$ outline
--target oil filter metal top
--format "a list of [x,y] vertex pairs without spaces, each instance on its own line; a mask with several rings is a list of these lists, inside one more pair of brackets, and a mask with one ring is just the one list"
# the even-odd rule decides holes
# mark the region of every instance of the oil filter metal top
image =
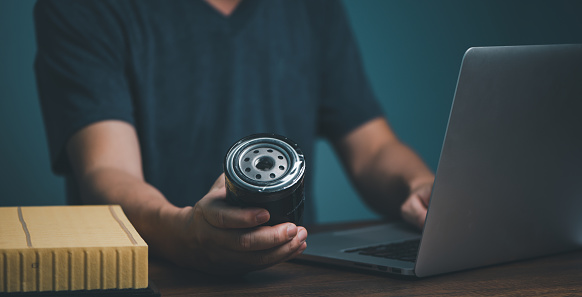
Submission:
[[303,179],[305,171],[305,162],[304,157],[297,144],[285,137],[274,134],[254,134],[241,139],[230,148],[225,157],[224,168],[226,179],[227,199],[230,203],[242,206],[254,206],[266,208],[270,212],[271,220],[267,223],[271,225],[288,221],[298,223],[302,219],[304,194]]

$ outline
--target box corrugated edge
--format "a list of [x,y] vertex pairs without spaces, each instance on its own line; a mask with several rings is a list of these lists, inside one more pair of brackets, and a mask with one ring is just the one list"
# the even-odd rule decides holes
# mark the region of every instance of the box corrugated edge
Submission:
[[0,251],[0,292],[23,292],[108,289],[146,288],[148,284],[148,246],[123,246],[121,247],[55,248],[7,249]]

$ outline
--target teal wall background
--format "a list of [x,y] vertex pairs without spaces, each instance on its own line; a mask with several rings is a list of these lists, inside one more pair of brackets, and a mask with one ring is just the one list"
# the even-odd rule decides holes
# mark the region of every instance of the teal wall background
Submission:
[[[497,0],[344,0],[345,5],[360,46],[366,69],[375,92],[391,124],[402,140],[416,150],[434,171],[436,168],[462,57],[467,47],[476,46],[568,43],[582,43],[582,1],[574,0],[535,1]],[[50,172],[46,140],[38,102],[32,65],[35,51],[34,30],[32,20],[33,0],[0,0],[0,205],[47,205],[64,204],[64,181]],[[315,158],[315,194],[309,199],[315,199],[320,222],[329,222],[375,218],[374,214],[361,203],[342,171],[333,152],[327,143],[319,142]]]
[[33,61],[36,49],[32,16],[32,9],[35,2],[31,0],[0,0],[0,205],[53,205],[64,204],[64,183],[61,178],[54,176],[50,170],[48,152],[36,89],[33,67]]
[[[570,43],[582,43],[582,1],[574,0],[538,1],[490,0],[348,0],[344,2],[352,22],[353,29],[358,39],[365,65],[374,90],[393,128],[402,140],[413,148],[427,163],[432,170],[436,170],[462,57],[467,48],[477,46]],[[315,197],[320,221],[326,222],[363,219],[376,217],[359,200],[335,161],[332,150],[323,142],[318,148]]]

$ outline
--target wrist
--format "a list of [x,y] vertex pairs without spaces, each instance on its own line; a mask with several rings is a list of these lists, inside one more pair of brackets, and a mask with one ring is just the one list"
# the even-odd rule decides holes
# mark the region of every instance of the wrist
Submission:
[[173,257],[176,253],[176,248],[180,246],[179,244],[182,234],[179,224],[180,217],[179,214],[181,209],[167,202],[167,204],[154,204],[144,205],[139,211],[136,219],[134,225],[140,234],[149,246],[150,254],[157,255],[175,262]]
[[158,234],[167,233],[175,227],[174,225],[180,209],[164,199],[165,200],[151,201],[145,201],[137,207],[133,207],[131,211],[133,220],[134,223],[139,230],[137,231],[143,232],[145,236],[149,237]]

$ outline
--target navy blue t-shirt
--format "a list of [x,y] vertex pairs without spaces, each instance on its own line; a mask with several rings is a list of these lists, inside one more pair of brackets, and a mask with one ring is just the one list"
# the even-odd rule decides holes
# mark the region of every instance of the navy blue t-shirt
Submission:
[[333,141],[341,138],[358,126],[375,117],[381,116],[381,109],[375,100],[364,72],[358,49],[340,1],[243,0],[230,17],[225,17],[203,1],[57,1],[41,0],[34,6],[38,49],[35,65],[40,98],[49,144],[53,170],[67,177],[69,202],[79,201],[77,186],[73,178],[65,149],[68,139],[81,128],[97,121],[116,119],[133,124],[138,134],[145,179],[162,192],[169,201],[178,206],[193,205],[205,195],[222,170],[223,158],[228,148],[239,139],[253,133],[269,132],[284,135],[297,142],[306,156],[306,224],[314,221],[314,211],[311,199],[313,154],[316,137],[321,136]]

